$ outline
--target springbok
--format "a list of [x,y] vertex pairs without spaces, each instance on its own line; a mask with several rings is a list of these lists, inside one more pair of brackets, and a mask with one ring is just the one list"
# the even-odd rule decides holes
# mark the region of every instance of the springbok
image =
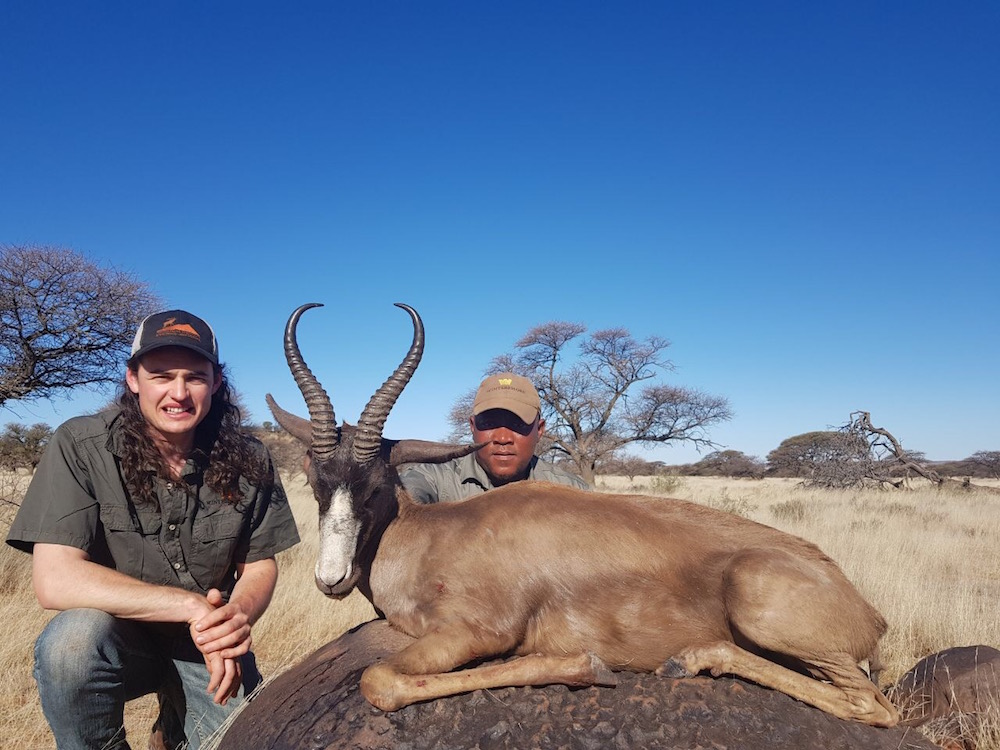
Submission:
[[[308,407],[308,421],[281,409],[268,394],[267,401],[279,425],[309,447],[305,470],[319,507],[320,550],[315,570],[316,584],[325,595],[340,598],[358,586],[392,626],[417,639],[411,645],[363,672],[360,691],[376,707],[390,711],[421,701],[482,688],[547,684],[614,685],[614,670],[651,671],[670,677],[731,674],[773,688],[836,716],[886,728],[897,723],[898,713],[858,665],[873,657],[887,624],[831,559],[812,543],[747,519],[682,500],[594,493],[541,482],[516,482],[462,502],[418,505],[403,488],[395,467],[407,462],[443,462],[481,447],[382,438],[383,423],[422,358],[424,326],[413,308],[398,303],[412,318],[414,334],[407,356],[366,405],[357,425],[338,426],[330,398],[304,362],[295,336],[299,318],[317,303],[300,306],[288,319],[283,344],[288,365]],[[452,671],[466,664],[504,655],[517,656],[504,662]]]

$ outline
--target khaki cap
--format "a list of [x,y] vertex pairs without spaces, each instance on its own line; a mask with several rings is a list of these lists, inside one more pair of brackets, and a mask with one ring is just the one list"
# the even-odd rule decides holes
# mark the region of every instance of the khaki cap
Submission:
[[532,424],[540,411],[540,400],[536,389],[528,378],[511,373],[506,372],[489,376],[480,385],[474,400],[472,412],[474,416],[491,409],[502,409],[512,412],[525,423]]

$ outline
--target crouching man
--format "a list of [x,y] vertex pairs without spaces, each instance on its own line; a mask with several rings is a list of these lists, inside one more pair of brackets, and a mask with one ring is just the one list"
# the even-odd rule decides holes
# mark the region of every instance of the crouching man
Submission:
[[60,750],[127,748],[122,721],[125,701],[157,692],[167,747],[184,741],[194,750],[219,726],[261,679],[251,651],[253,626],[269,604],[277,578],[276,554],[299,541],[285,495],[265,447],[244,434],[219,357],[216,337],[208,323],[185,311],[174,310],[147,316],[137,331],[116,406],[99,414],[70,419],[55,431],[6,539],[15,548],[33,553],[33,584],[41,606],[58,612],[36,641],[34,671],[44,712]]

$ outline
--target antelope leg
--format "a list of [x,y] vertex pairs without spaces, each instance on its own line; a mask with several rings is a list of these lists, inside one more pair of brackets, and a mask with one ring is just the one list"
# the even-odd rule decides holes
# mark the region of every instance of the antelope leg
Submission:
[[875,726],[892,727],[899,721],[899,714],[877,688],[846,655],[841,659],[810,660],[809,664],[831,679],[829,684],[801,674],[749,652],[730,642],[719,642],[711,645],[687,649],[666,662],[664,666],[657,670],[657,675],[678,676],[678,665],[689,675],[708,670],[714,677],[724,674],[737,675],[761,685],[772,688],[843,719],[851,719]]
[[[468,642],[468,633],[464,642],[459,638],[450,638],[445,630],[422,637],[405,649],[366,669],[361,678],[361,692],[371,704],[385,711],[393,711],[416,702],[482,689],[513,686],[557,684],[584,686],[597,684],[610,686],[617,683],[614,675],[599,658],[587,652],[568,656],[546,656],[538,654],[516,657],[507,662],[456,671],[448,671],[486,653]],[[503,653],[503,648],[492,653]]]

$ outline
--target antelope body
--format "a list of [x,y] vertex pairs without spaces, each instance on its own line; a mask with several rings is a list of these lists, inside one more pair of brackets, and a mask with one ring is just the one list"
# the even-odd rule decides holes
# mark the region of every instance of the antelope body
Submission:
[[[391,711],[414,702],[482,688],[539,684],[614,685],[614,670],[652,671],[675,678],[703,672],[737,675],[783,692],[834,715],[878,726],[894,726],[899,714],[857,665],[874,656],[887,624],[830,559],[810,542],[743,518],[682,500],[594,493],[542,482],[516,482],[459,503],[418,505],[402,487],[394,467],[407,462],[450,460],[480,447],[383,439],[382,424],[421,359],[424,331],[417,312],[402,304],[413,320],[414,339],[407,357],[367,405],[357,426],[337,426],[330,400],[301,358],[294,331],[306,304],[292,314],[285,331],[285,356],[309,407],[310,421],[295,417],[267,399],[279,424],[311,447],[306,472],[319,505],[321,538],[315,583],[328,596],[344,596],[357,585],[393,626],[418,640],[364,672],[360,689],[372,705]],[[511,654],[517,657],[503,663],[452,671],[471,662]]]

